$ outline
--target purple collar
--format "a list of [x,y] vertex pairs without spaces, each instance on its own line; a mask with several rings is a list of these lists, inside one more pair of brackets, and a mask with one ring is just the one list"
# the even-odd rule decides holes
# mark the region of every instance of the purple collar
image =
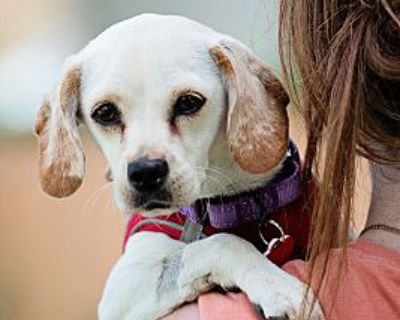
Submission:
[[272,181],[263,187],[241,193],[236,195],[197,200],[194,205],[190,206],[181,207],[180,212],[194,222],[198,224],[204,224],[207,219],[211,226],[218,229],[228,229],[236,227],[244,223],[250,222],[261,219],[266,214],[273,213],[297,199],[300,195],[300,181],[301,177],[300,160],[297,148],[294,143],[290,140],[288,154],[282,169]]

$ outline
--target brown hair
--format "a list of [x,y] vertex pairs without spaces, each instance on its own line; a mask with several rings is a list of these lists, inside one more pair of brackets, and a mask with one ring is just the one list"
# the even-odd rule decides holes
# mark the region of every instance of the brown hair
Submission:
[[313,215],[309,249],[309,266],[307,274],[308,284],[313,283],[318,295],[328,262],[328,250],[335,247],[344,247],[339,271],[343,269],[346,254],[345,245],[348,240],[348,231],[350,227],[357,153],[377,163],[400,163],[400,0],[295,0],[282,0],[280,10],[280,52],[285,79],[293,102],[300,107],[305,119],[307,134],[307,146],[305,158],[305,182],[309,182],[313,173],[319,179],[319,191]]

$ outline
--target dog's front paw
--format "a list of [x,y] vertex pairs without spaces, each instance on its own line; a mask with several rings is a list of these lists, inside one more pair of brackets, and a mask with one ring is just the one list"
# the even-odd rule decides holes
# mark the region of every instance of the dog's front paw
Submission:
[[[279,268],[267,259],[252,245],[248,242],[235,236],[226,234],[218,234],[186,246],[182,254],[179,276],[177,280],[177,286],[182,295],[193,300],[201,293],[208,290],[213,286],[218,285],[225,289],[237,287],[246,293],[251,302],[259,308],[267,318],[276,317],[284,319],[298,319],[302,311],[303,301],[307,286],[297,279]],[[308,319],[325,319],[317,301]],[[304,305],[305,313],[309,310],[313,300],[311,289]]]
[[243,288],[248,297],[260,314],[269,319],[299,319],[302,314],[310,316],[306,319],[315,320],[325,319],[322,310],[317,300],[311,309],[314,298],[313,293],[309,290],[306,298],[307,286],[295,278],[289,279],[286,274],[280,280],[278,274],[274,282],[269,279],[267,281],[264,280],[265,276],[257,277],[256,272],[253,272],[251,279]]
[[235,287],[236,285],[231,274],[229,266],[232,261],[232,254],[231,250],[225,250],[227,246],[234,244],[234,240],[244,241],[237,237],[226,234],[217,234],[205,239],[187,245],[183,251],[179,275],[177,279],[177,286],[181,295],[185,297],[189,300],[195,300],[201,293],[209,291],[212,287],[219,286],[223,288],[228,288]]

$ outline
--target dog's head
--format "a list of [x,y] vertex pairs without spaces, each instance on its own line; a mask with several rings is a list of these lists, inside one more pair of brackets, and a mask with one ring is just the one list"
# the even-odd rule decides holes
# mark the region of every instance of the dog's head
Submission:
[[145,210],[171,208],[190,203],[200,197],[227,192],[227,185],[233,186],[243,183],[248,187],[255,181],[265,180],[265,176],[277,168],[286,154],[288,141],[287,95],[281,84],[267,67],[239,42],[187,19],[173,16],[142,15],[115,25],[105,31],[80,52],[67,61],[56,89],[40,108],[35,130],[39,138],[40,181],[45,192],[56,197],[66,197],[78,189],[84,176],[84,156],[78,132],[78,124],[83,121],[107,158],[113,180],[115,200],[120,209],[127,212],[137,209]]

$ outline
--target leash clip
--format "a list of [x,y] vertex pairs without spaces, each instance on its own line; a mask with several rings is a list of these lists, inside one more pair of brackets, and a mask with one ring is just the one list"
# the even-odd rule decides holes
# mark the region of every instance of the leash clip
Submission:
[[[279,265],[284,263],[288,261],[293,252],[294,246],[294,242],[293,238],[285,233],[283,229],[276,221],[272,220],[267,220],[265,224],[264,224],[263,220],[260,224],[259,229],[259,235],[261,239],[267,247],[264,253],[266,257],[274,262]],[[274,226],[279,232],[280,236],[276,238],[273,238],[269,241],[266,240],[264,236],[261,228],[267,224]]]

